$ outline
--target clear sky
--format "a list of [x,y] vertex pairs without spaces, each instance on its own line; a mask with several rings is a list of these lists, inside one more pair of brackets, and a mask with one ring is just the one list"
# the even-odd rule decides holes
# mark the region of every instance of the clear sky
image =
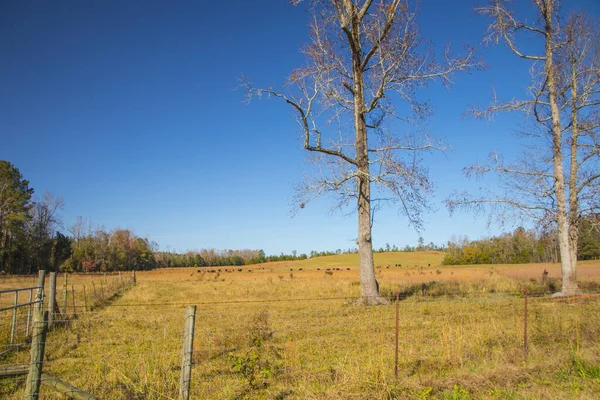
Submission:
[[[263,248],[267,254],[354,248],[356,215],[330,214],[330,199],[324,198],[310,204],[291,219],[292,187],[300,181],[306,160],[292,111],[281,102],[264,100],[243,104],[243,93],[236,89],[238,77],[243,74],[259,85],[280,87],[292,69],[305,62],[299,50],[307,41],[308,14],[305,6],[293,7],[284,0],[183,1],[129,0],[80,1],[2,0],[0,4],[0,158],[14,163],[40,197],[47,190],[64,199],[65,205],[61,215],[66,228],[80,216],[105,229],[126,228],[157,242],[162,250]],[[485,158],[490,151],[501,151],[510,157],[516,152],[518,118],[502,115],[491,124],[462,117],[469,105],[489,103],[493,87],[506,98],[521,95],[528,82],[528,63],[511,56],[504,45],[484,49],[480,44],[488,20],[473,14],[473,0],[422,0],[419,20],[422,30],[439,50],[450,42],[458,52],[464,42],[480,46],[479,53],[490,66],[486,71],[458,76],[450,91],[434,84],[420,94],[435,106],[435,114],[427,125],[433,136],[441,137],[454,151],[427,157],[437,190],[432,202],[438,210],[425,215],[424,241],[444,244],[453,233],[475,238],[497,232],[488,230],[485,222],[467,214],[449,215],[442,202],[453,190],[472,189],[488,183],[467,181],[461,173],[463,166]],[[419,234],[394,210],[386,209],[375,216],[374,246],[416,244]],[[599,17],[600,4],[597,0],[563,2]]]

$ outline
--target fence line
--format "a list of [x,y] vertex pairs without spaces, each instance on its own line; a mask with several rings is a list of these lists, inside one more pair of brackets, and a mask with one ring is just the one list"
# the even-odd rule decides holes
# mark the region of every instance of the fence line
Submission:
[[[40,385],[43,384],[76,399],[93,399],[94,397],[55,377],[42,373],[47,331],[59,325],[65,326],[78,318],[78,308],[76,304],[75,285],[68,286],[68,275],[64,273],[64,279],[62,299],[62,306],[60,310],[57,303],[56,278],[56,273],[49,273],[49,294],[45,294],[45,271],[41,270],[38,275],[38,285],[0,290],[0,304],[6,303],[5,299],[9,294],[15,298],[13,304],[0,307],[0,326],[11,324],[10,337],[5,339],[0,333],[0,343],[5,349],[0,352],[0,356],[4,355],[13,350],[23,347],[31,335],[31,359],[28,372],[5,366],[0,366],[0,377],[3,383],[7,383],[6,375],[26,373],[27,378],[10,378],[10,382],[26,382],[25,393],[25,398],[33,400],[38,399],[40,392]],[[102,286],[103,294],[102,298],[95,297],[92,302],[92,307],[102,307],[112,298],[121,291],[127,288],[129,283],[123,282],[122,276],[108,282],[105,274],[104,281],[108,294],[104,293],[104,285]],[[21,292],[29,292],[29,301],[23,301],[23,296],[19,297]],[[84,284],[84,311],[87,311],[87,297]],[[13,311],[9,322],[2,321],[9,311]],[[46,298],[48,311],[43,311]],[[30,335],[30,326],[34,327]],[[21,319],[24,315],[26,309],[26,318]],[[32,298],[35,290],[35,300]],[[20,343],[14,342],[20,339]],[[24,325],[24,332],[21,332]]]
[[[530,355],[547,345],[543,340],[553,319],[567,316],[545,315],[546,305],[562,306],[548,297],[531,297],[522,293],[511,292],[515,297],[503,298],[490,295],[473,298],[460,297],[448,298],[410,296],[415,301],[401,301],[392,305],[372,308],[348,307],[345,302],[334,308],[329,300],[346,301],[355,297],[316,298],[304,299],[306,307],[298,310],[275,309],[277,305],[290,302],[299,307],[303,306],[300,299],[249,301],[248,308],[232,307],[229,311],[211,312],[207,309],[228,305],[239,306],[244,301],[198,302],[204,309],[194,314],[199,323],[190,345],[183,345],[183,339],[191,337],[183,328],[188,319],[183,317],[183,303],[144,303],[145,307],[154,308],[153,313],[139,308],[142,304],[117,304],[101,311],[81,311],[81,306],[72,306],[78,319],[58,318],[56,324],[71,323],[79,338],[75,347],[92,345],[102,356],[90,360],[78,359],[52,360],[46,365],[76,368],[82,364],[101,362],[119,373],[128,388],[155,398],[175,399],[177,390],[163,391],[138,381],[152,381],[153,373],[160,373],[159,378],[177,380],[178,372],[184,371],[178,364],[186,353],[191,371],[188,378],[179,377],[179,390],[187,382],[192,384],[188,393],[197,398],[218,397],[221,389],[232,382],[248,384],[252,378],[246,370],[253,368],[253,357],[270,357],[276,375],[280,363],[285,374],[311,377],[324,372],[332,376],[350,371],[372,371],[383,369],[382,376],[408,375],[420,368],[435,368],[437,364],[458,365],[471,359],[477,360],[486,359],[485,349],[519,350],[519,358],[514,358],[513,363],[525,361],[525,353],[520,351],[524,345]],[[148,374],[144,380],[129,372],[129,368],[138,368],[139,361],[144,361],[160,372],[134,372]],[[597,302],[577,309],[567,308],[571,313],[568,318],[579,318],[590,310],[597,312]],[[130,335],[123,335],[119,323],[135,322],[137,329]],[[404,331],[415,335],[414,340],[404,339],[395,347]],[[115,325],[112,339],[95,336],[96,331],[109,334]],[[398,309],[411,312],[412,319],[394,313]],[[252,320],[264,310],[268,323],[259,319]],[[299,318],[313,318],[300,326],[295,322]],[[528,343],[523,340],[529,328],[532,332]],[[595,338],[588,339],[590,346],[598,346]],[[360,323],[367,318],[371,322],[368,326]],[[431,343],[438,343],[432,350],[428,347]],[[136,324],[146,320],[153,322],[146,324]],[[498,313],[504,316],[502,320],[497,320]],[[524,309],[527,298],[528,314]],[[110,353],[102,349],[114,349]]]

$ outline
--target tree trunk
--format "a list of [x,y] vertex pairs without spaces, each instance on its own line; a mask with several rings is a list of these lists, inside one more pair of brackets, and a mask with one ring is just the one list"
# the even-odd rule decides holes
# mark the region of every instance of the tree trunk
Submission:
[[[576,286],[576,268],[578,256],[579,222],[579,209],[577,188],[578,162],[577,158],[579,130],[578,121],[578,104],[577,100],[578,92],[576,66],[573,62],[571,78],[572,112],[571,143],[570,168],[569,193],[569,239],[570,253],[573,275],[573,281]],[[574,287],[577,291],[577,286]]]
[[552,0],[545,0],[544,5],[543,12],[546,24],[545,63],[545,68],[551,113],[552,125],[554,180],[554,185],[556,197],[559,251],[560,250],[562,277],[562,289],[560,293],[556,293],[555,296],[568,296],[576,294],[578,290],[576,282],[574,265],[571,261],[571,253],[569,243],[569,221],[568,221],[562,153],[562,133],[559,109],[557,102],[555,82],[555,73],[553,63],[553,53],[554,49],[553,36],[553,4]]
[[371,229],[371,210],[369,162],[367,135],[367,129],[364,114],[365,107],[364,88],[364,80],[362,68],[362,56],[360,22],[357,11],[353,4],[349,4],[351,10],[352,54],[354,109],[354,124],[356,140],[355,145],[358,177],[357,182],[358,208],[358,245],[360,264],[360,303],[369,305],[388,304],[387,300],[380,295],[378,283],[376,279],[374,266]]

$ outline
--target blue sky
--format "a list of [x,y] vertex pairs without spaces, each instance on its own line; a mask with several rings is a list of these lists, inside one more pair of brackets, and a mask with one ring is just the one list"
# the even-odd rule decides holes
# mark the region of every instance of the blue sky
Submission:
[[[0,158],[14,163],[40,197],[46,190],[64,198],[65,206],[61,214],[65,227],[73,225],[78,215],[105,229],[128,228],[159,243],[161,249],[182,251],[201,248],[263,248],[267,254],[353,248],[357,224],[355,215],[331,214],[329,198],[317,200],[291,218],[293,188],[305,167],[305,157],[292,111],[281,102],[264,100],[243,104],[243,93],[236,89],[238,77],[243,74],[259,85],[280,87],[291,70],[304,62],[299,50],[307,41],[308,14],[304,6],[294,7],[281,0],[212,2],[206,1],[37,1],[3,0],[0,9]],[[420,29],[440,49],[450,42],[458,51],[464,42],[479,46],[479,53],[490,66],[486,71],[458,76],[450,91],[434,84],[420,94],[436,108],[427,125],[433,136],[441,137],[454,151],[426,157],[437,189],[432,201],[437,211],[425,215],[424,240],[444,244],[453,233],[475,238],[497,232],[467,213],[449,216],[441,201],[454,190],[471,189],[487,183],[467,181],[462,175],[462,168],[496,150],[514,156],[517,145],[518,116],[499,116],[492,124],[462,117],[470,104],[488,104],[493,87],[507,98],[521,95],[528,81],[528,63],[510,56],[504,45],[485,49],[479,45],[488,20],[473,14],[474,1],[422,1],[420,8]],[[376,216],[374,246],[415,244],[419,235],[395,210],[385,209]],[[568,2],[598,17],[600,3],[593,0]]]

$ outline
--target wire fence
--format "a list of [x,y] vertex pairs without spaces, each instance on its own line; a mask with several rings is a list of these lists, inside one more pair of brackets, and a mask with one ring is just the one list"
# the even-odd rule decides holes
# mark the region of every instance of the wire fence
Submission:
[[[30,334],[30,329],[32,325],[32,312],[34,307],[41,307],[43,303],[44,293],[43,284],[36,286],[0,290],[0,356],[24,346],[26,341]],[[18,323],[23,320],[22,324]]]
[[[600,354],[600,295],[596,293],[566,300],[554,300],[544,294],[513,291],[475,296],[430,296],[414,294],[393,296],[390,306],[372,307],[356,307],[356,297],[346,296],[305,297],[247,301],[235,299],[215,301],[191,298],[186,301],[143,301],[139,296],[115,301],[105,308],[91,302],[87,305],[76,295],[76,303],[53,321],[68,328],[55,330],[47,338],[44,370],[103,399],[178,399],[180,395],[187,304],[196,304],[195,329],[191,354],[190,398],[216,399],[233,398],[282,398],[349,397],[357,393],[371,393],[373,398],[384,398],[385,391],[397,384],[425,376],[444,376],[507,366],[520,368],[529,363],[545,363],[549,353],[558,358],[584,359],[588,354]],[[0,397],[18,398],[24,377],[10,377],[0,381]],[[13,363],[27,363],[27,353],[13,354]],[[23,329],[26,322],[19,318],[18,329]]]

